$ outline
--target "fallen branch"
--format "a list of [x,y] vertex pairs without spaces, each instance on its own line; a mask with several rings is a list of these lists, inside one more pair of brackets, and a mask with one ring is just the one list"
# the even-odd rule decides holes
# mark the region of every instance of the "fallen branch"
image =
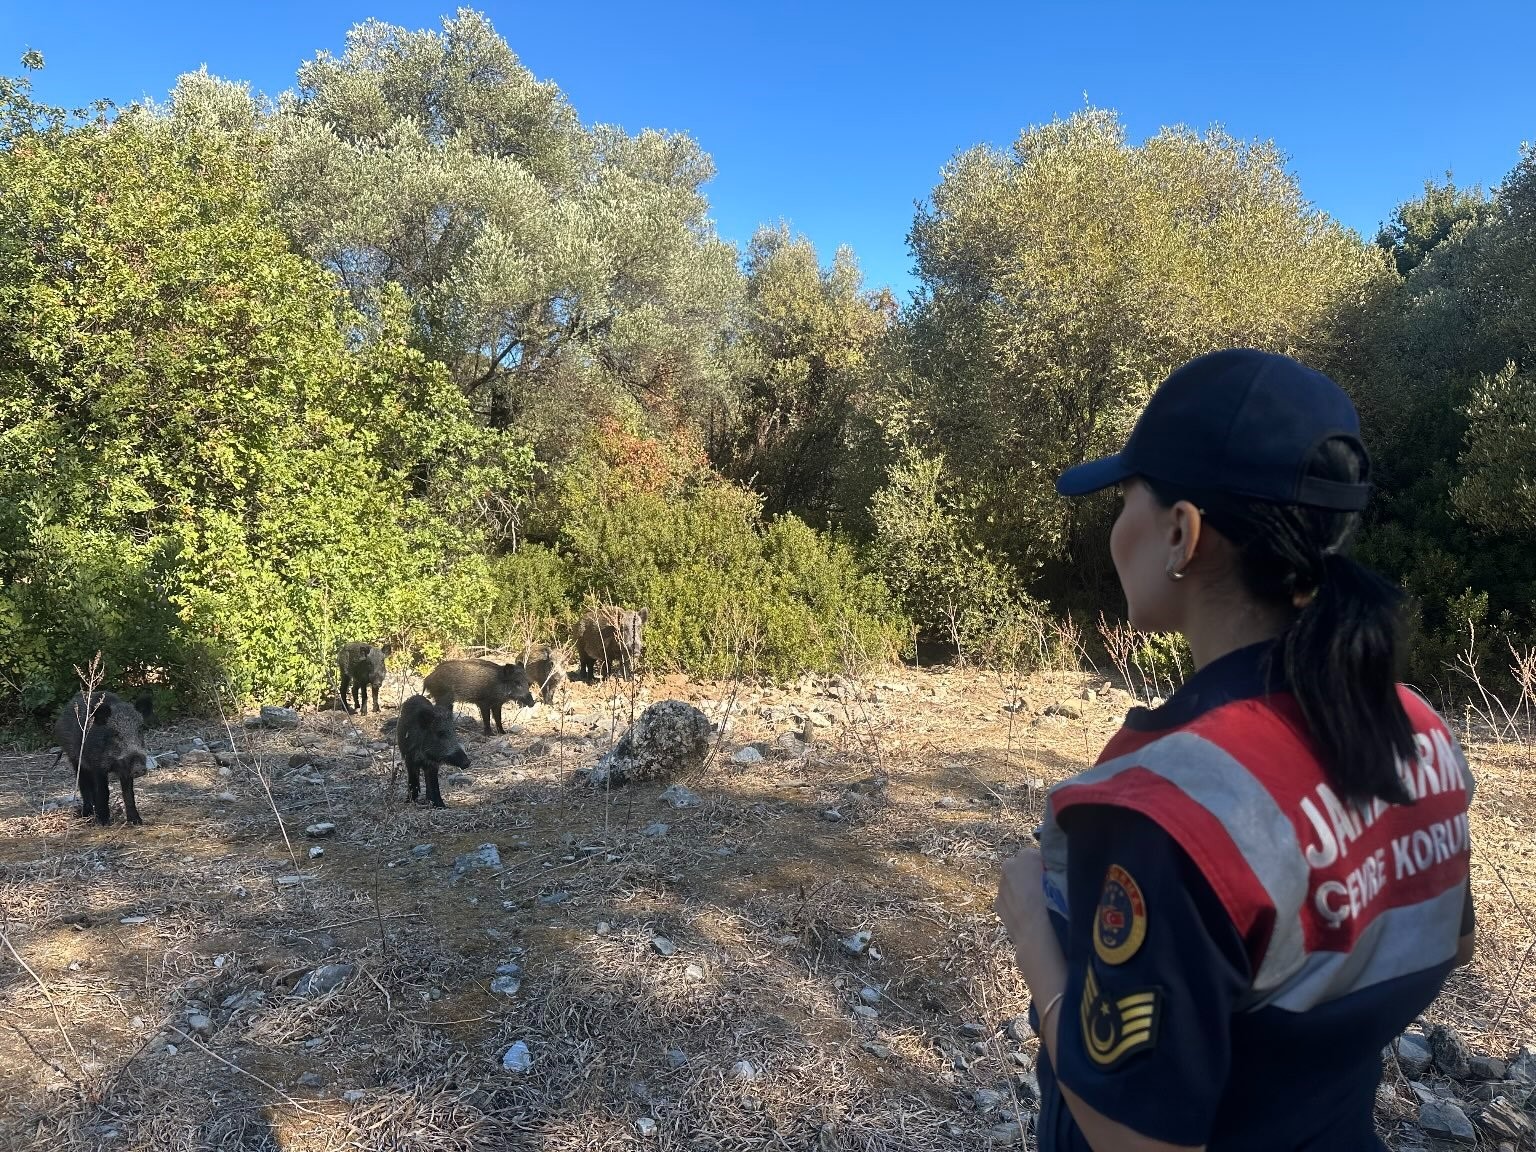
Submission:
[[60,1032],[71,1054],[79,1065],[82,1078],[87,1075],[84,1063],[74,1046],[65,1026],[56,1002],[45,984],[33,969],[20,957],[5,932],[0,931],[0,940],[16,961],[32,978],[42,992],[52,1011]]

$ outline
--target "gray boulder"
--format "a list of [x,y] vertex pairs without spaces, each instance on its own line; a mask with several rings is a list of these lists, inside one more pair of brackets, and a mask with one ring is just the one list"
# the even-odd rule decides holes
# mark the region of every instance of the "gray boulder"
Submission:
[[708,753],[715,727],[704,713],[684,702],[667,699],[649,706],[592,773],[591,782],[599,786],[618,786],[624,783],[666,779],[701,767]]

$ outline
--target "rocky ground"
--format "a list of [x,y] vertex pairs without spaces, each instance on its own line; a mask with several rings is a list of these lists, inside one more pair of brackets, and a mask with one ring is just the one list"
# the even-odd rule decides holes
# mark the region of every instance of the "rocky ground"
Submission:
[[[43,753],[0,756],[11,785],[0,798],[0,1145],[13,1149],[557,1149],[616,1147],[906,1149],[1033,1145],[1035,1040],[1019,1017],[1028,1006],[990,907],[999,862],[1038,824],[1044,787],[1090,761],[1132,701],[1096,677],[1054,672],[1020,683],[967,671],[893,669],[861,682],[806,680],[787,691],[669,679],[569,685],[554,705],[517,714],[504,735],[482,736],[477,718],[461,717],[471,768],[445,778],[443,810],[410,804],[386,726],[417,681],[392,676],[382,714],[307,713],[166,728],[150,734],[158,764],[138,786],[142,828],[78,822],[66,772]],[[1388,1052],[1377,1117],[1394,1147],[1530,1141],[1536,998],[1527,972],[1536,859],[1523,748],[1473,746],[1480,783],[1473,823],[1482,951],[1415,1031]],[[687,701],[718,727],[694,745],[701,763],[679,780],[594,787],[592,774],[650,701]]]

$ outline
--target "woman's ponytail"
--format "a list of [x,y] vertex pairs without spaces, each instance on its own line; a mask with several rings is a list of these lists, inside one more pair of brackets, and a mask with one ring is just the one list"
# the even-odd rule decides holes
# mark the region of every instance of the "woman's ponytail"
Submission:
[[1377,798],[1398,804],[1411,800],[1397,770],[1398,757],[1410,761],[1414,751],[1413,730],[1398,693],[1397,609],[1402,595],[1397,587],[1338,551],[1325,553],[1315,593],[1300,608],[1293,622],[1282,635],[1278,653],[1287,683],[1316,742],[1334,790],[1346,801],[1367,802]]

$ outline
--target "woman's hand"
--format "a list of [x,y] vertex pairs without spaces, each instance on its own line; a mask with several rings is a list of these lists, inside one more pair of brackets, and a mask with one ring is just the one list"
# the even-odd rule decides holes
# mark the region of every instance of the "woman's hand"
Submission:
[[1040,974],[1043,960],[1054,958],[1053,969],[1060,965],[1060,951],[1049,921],[1048,907],[1043,886],[1044,866],[1040,850],[1032,846],[1022,850],[1003,865],[999,891],[994,906],[1015,949],[1025,981],[1032,985]]

